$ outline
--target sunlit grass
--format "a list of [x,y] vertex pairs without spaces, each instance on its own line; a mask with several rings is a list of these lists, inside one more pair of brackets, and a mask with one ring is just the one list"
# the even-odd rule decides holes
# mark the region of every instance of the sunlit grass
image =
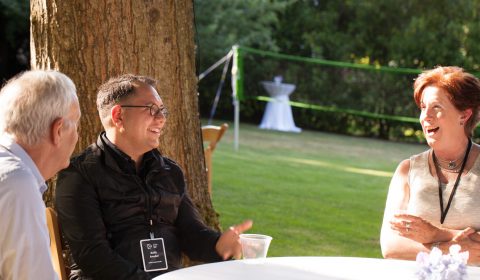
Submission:
[[392,142],[307,131],[298,134],[261,130],[251,125],[240,125],[240,151],[233,150],[233,128],[231,124],[229,129],[215,151],[213,157],[213,202],[224,228],[248,218],[254,220],[254,225],[250,232],[269,234],[273,237],[268,256],[315,255],[332,255],[374,257],[380,257],[379,235],[384,205],[390,179],[398,163],[409,156],[425,150],[427,146]]

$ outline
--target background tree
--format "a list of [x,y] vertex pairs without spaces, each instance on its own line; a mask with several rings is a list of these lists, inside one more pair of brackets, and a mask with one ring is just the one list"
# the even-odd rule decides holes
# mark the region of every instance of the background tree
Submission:
[[[376,0],[360,1],[312,0],[295,1],[273,0],[266,1],[248,0],[195,0],[195,16],[197,36],[197,64],[200,73],[227,53],[233,44],[308,57],[364,64],[424,69],[440,65],[459,65],[471,71],[480,71],[480,18],[480,0],[432,0],[418,1]],[[411,100],[411,82],[416,75],[384,75],[379,73],[327,67],[316,67],[248,55],[245,57],[246,75],[246,92],[250,98],[242,101],[242,121],[259,122],[266,103],[255,101],[253,97],[266,94],[259,82],[266,79],[271,80],[273,75],[282,74],[287,82],[298,84],[293,97],[299,101],[340,108],[363,110],[379,114],[409,116],[416,117],[418,112]],[[401,123],[357,117],[347,114],[318,112],[294,109],[295,119],[300,127],[341,133],[399,139],[398,135],[412,127]],[[0,0],[0,19],[6,24],[0,25],[0,35],[5,43],[0,48],[0,74],[3,81],[28,66],[20,64],[28,54],[20,43],[26,40],[28,17],[25,7],[29,0]],[[203,117],[209,116],[215,92],[219,83],[221,70],[216,70],[199,83],[200,107]],[[232,109],[228,76],[215,118],[232,119]],[[85,9],[82,13],[88,15],[99,9],[109,10],[124,7],[128,10],[128,5],[111,1],[91,1],[84,4],[74,4]],[[105,30],[102,24],[112,26],[112,15],[108,12],[98,18],[89,18],[87,24],[97,24],[100,28],[94,32],[119,33],[113,29]],[[83,44],[96,44],[96,34],[85,36],[90,42],[76,41],[70,43],[75,47]],[[86,22],[78,17],[69,22],[72,32]],[[60,35],[57,41],[72,41],[69,31]],[[108,46],[114,49],[124,45],[113,39]],[[124,30],[133,30],[138,26],[122,24]],[[92,60],[80,53],[77,60]],[[102,67],[100,62],[96,67],[112,68],[112,65]],[[66,6],[58,1],[59,7]],[[98,49],[96,56],[102,55]]]
[[23,70],[29,68],[29,8],[28,10],[29,0],[0,0],[0,29],[0,37],[2,40],[2,44],[0,44],[0,84],[1,84],[14,75]]
[[[295,50],[303,56],[363,64],[424,69],[442,65],[457,65],[474,72],[479,70],[478,59],[478,44],[473,43],[480,35],[478,27],[480,6],[477,0],[463,0],[452,2],[447,0],[433,1],[420,1],[371,0],[367,1],[297,1],[290,4],[280,16],[280,27],[275,34],[277,45],[284,52]],[[314,73],[306,66],[308,81],[298,81],[305,85],[303,92],[315,94],[317,104],[368,111],[379,114],[417,117],[418,111],[411,98],[411,85],[415,75],[377,73],[345,69],[331,70],[323,68],[323,73]],[[377,127],[376,135],[387,139],[392,137],[392,133],[399,125],[383,119],[373,120],[363,120],[357,117],[354,126]],[[337,113],[330,116],[324,116],[331,123],[336,123]],[[297,95],[303,91],[299,87]],[[334,128],[323,127],[328,131]],[[323,92],[317,89],[328,89]],[[353,127],[347,124],[342,127]]]
[[[280,0],[263,1],[251,0],[195,0],[195,16],[197,28],[197,51],[198,71],[203,71],[228,53],[234,44],[268,50],[279,51],[273,34],[277,28],[278,22],[278,13],[282,11],[290,1]],[[200,105],[203,117],[208,117],[211,109],[222,71],[219,69],[213,72],[200,82]],[[228,76],[223,96],[220,100],[217,117],[223,118],[232,116],[231,91],[229,87],[230,81]],[[256,75],[268,71],[266,65],[262,65],[263,67],[255,69],[249,74]],[[242,106],[243,109],[255,112],[258,104],[251,103],[246,106]]]
[[[227,7],[221,3],[198,0],[196,5],[197,19],[202,70],[213,63],[211,57],[222,57],[218,52],[226,53],[230,45],[237,44],[260,49],[307,57],[377,66],[386,66],[425,69],[440,65],[457,65],[474,72],[480,71],[478,40],[480,36],[480,0],[461,0],[453,2],[447,0],[407,1],[387,0],[347,1],[325,0],[283,1],[234,1]],[[241,119],[259,123],[265,103],[253,100],[257,96],[266,94],[259,82],[278,74],[283,75],[286,82],[297,84],[297,88],[292,96],[293,100],[319,105],[387,115],[417,117],[418,111],[411,98],[411,84],[416,74],[394,74],[345,68],[323,67],[264,58],[258,55],[246,55],[244,63],[245,73],[245,93],[249,96],[242,102]],[[398,139],[404,136],[404,131],[412,129],[412,125],[380,118],[368,118],[337,112],[329,113],[294,108],[295,121],[301,127],[356,135],[373,136],[388,139]],[[199,85],[201,96],[201,107],[204,117],[208,114],[219,77],[212,74],[212,78],[203,80]],[[231,118],[231,106],[228,98],[222,98],[216,116],[223,118]],[[231,91],[226,87],[226,96]]]
[[[72,78],[77,87],[82,113],[79,133],[80,137],[76,151],[80,151],[96,140],[98,133],[102,130],[95,104],[97,87],[109,77],[125,73],[131,73],[151,76],[158,80],[157,90],[171,112],[161,140],[160,149],[163,154],[176,160],[182,167],[185,173],[188,189],[192,199],[209,225],[218,227],[218,220],[212,206],[208,192],[199,122],[194,53],[193,4],[191,0],[161,0],[137,1],[87,0],[83,1],[67,0],[31,0],[31,63],[33,69],[54,69],[62,71]],[[51,196],[46,198],[50,202]]]

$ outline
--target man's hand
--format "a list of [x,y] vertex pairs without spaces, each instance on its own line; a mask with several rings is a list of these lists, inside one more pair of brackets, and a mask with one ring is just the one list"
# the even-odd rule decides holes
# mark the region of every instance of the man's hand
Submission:
[[242,255],[242,251],[240,242],[239,235],[252,227],[253,223],[251,220],[246,220],[241,224],[232,226],[226,231],[222,234],[216,244],[215,248],[218,254],[225,260],[232,258],[239,259]]

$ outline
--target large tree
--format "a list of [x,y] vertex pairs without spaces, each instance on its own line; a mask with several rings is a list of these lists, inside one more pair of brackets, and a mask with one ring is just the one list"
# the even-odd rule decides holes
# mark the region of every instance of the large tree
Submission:
[[[131,73],[151,76],[158,80],[157,90],[171,112],[161,142],[160,149],[162,153],[178,162],[184,170],[190,195],[208,224],[218,228],[218,220],[208,193],[202,145],[200,123],[198,115],[197,84],[195,73],[193,13],[193,0],[150,0],[146,1],[124,0],[48,0],[31,0],[31,69],[55,69],[66,73],[76,84],[82,112],[77,152],[82,150],[96,139],[98,133],[102,130],[95,104],[97,87],[109,77],[124,73]],[[51,199],[51,192],[46,203]]]

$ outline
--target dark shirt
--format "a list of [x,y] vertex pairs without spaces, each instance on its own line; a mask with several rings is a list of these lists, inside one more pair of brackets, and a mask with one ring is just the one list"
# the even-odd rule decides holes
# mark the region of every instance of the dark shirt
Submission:
[[[74,259],[82,271],[82,275],[96,279],[150,279],[158,275],[181,267],[181,252],[185,253],[193,260],[209,262],[222,260],[215,250],[215,244],[221,234],[210,229],[204,224],[187,193],[183,174],[179,166],[171,160],[163,156],[155,149],[144,154],[138,173],[134,161],[119,149],[102,132],[96,143],[87,148],[82,154],[73,158],[69,167],[60,172],[57,183],[56,204],[60,222],[65,238],[69,245]],[[144,272],[139,242],[143,239],[149,239],[151,231],[155,238],[163,238],[168,262],[168,270],[149,272]]]

